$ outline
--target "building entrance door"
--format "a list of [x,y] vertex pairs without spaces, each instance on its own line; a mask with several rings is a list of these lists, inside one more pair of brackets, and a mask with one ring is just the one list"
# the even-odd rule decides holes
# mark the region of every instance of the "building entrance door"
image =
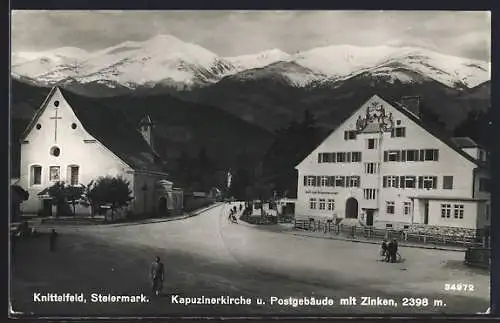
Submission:
[[424,224],[426,224],[427,225],[429,221],[429,203],[430,202],[426,201],[424,203]]
[[371,209],[367,209],[366,212],[366,225],[369,226],[373,226],[373,222],[374,212],[376,210]]
[[358,218],[358,201],[354,198],[350,197],[352,198],[347,199],[346,204],[346,213],[345,217],[347,218],[356,219]]

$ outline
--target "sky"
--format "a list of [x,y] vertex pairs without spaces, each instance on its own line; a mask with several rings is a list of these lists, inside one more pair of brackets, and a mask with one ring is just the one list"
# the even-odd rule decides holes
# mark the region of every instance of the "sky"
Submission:
[[489,12],[431,11],[21,11],[12,11],[11,24],[11,45],[13,51],[38,51],[70,46],[77,47],[90,51],[116,45],[124,41],[143,41],[160,34],[170,34],[184,41],[197,44],[221,56],[235,56],[255,53],[265,50],[277,48],[290,54],[322,46],[345,44],[359,46],[371,46],[384,45],[421,47],[452,55],[490,61],[491,37],[491,16]]

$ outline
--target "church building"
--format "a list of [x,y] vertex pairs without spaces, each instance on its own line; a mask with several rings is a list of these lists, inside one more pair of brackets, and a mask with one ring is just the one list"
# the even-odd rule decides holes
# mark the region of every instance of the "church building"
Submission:
[[375,94],[336,129],[296,167],[298,171],[298,186],[295,218],[324,220],[336,218],[341,222],[363,226],[371,226],[379,228],[409,229],[411,225],[472,229],[479,229],[490,226],[490,214],[489,171],[486,151],[469,138],[448,138],[421,120],[419,97],[407,97],[398,102],[388,102]]
[[[99,100],[79,96],[55,86],[50,92],[22,135],[19,185],[29,192],[29,199],[21,204],[21,212],[26,213],[52,215],[51,197],[46,194],[47,188],[60,181],[70,185],[86,185],[102,176],[120,176],[129,182],[133,197],[127,211],[137,214],[161,214],[181,212],[183,203],[182,190],[174,188],[167,175],[162,169],[162,162],[152,147],[152,121],[147,115],[136,128],[120,110],[99,104]],[[77,213],[89,214],[91,209],[79,207]]]

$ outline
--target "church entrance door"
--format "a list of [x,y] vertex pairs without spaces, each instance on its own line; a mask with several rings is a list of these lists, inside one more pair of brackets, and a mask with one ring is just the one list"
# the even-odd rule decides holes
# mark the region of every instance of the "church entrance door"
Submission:
[[42,202],[43,207],[42,212],[42,216],[45,217],[51,217],[52,215],[52,200],[50,199],[43,199]]
[[159,200],[159,204],[158,209],[160,214],[165,215],[167,212],[167,201],[165,197],[161,197]]
[[348,218],[357,219],[358,217],[358,201],[354,198],[350,197],[352,198],[347,199],[346,204],[346,213],[345,217]]

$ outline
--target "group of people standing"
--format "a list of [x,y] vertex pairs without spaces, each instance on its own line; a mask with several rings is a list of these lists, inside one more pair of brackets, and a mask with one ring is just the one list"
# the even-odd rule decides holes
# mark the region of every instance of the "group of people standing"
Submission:
[[398,248],[398,244],[396,239],[392,239],[389,244],[385,238],[382,243],[382,247],[381,254],[384,258],[385,256],[385,261],[388,262],[395,263],[397,260]]
[[[230,210],[229,219],[231,222],[238,223],[238,221],[236,215],[238,211],[238,210],[237,206],[233,206]],[[239,210],[241,213],[243,205],[241,203],[239,206]]]

